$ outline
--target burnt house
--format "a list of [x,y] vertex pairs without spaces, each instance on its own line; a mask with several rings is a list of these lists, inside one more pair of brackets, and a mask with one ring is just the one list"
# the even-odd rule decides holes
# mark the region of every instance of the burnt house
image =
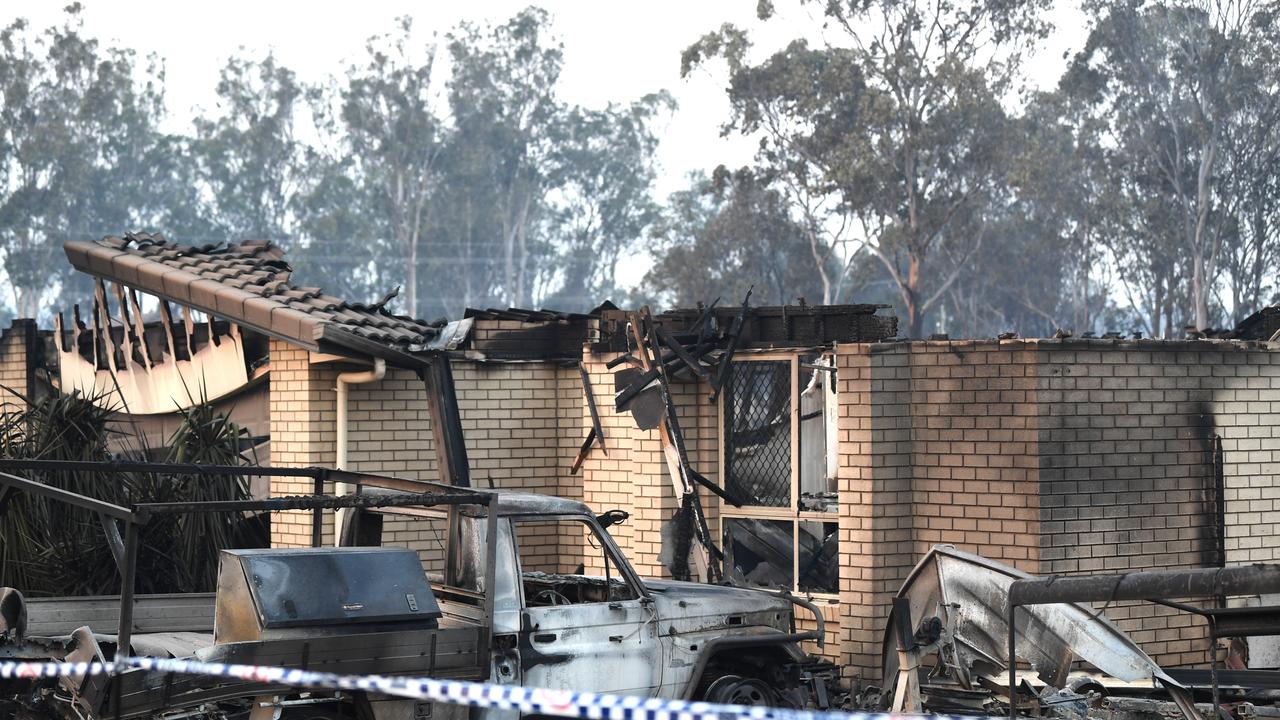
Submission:
[[[550,493],[629,512],[629,521],[610,530],[643,575],[729,581],[790,590],[814,598],[828,620],[828,651],[876,682],[889,599],[929,547],[944,542],[1042,575],[1279,561],[1280,447],[1280,355],[1269,340],[1020,339],[900,341],[889,308],[871,305],[758,307],[728,304],[648,314],[607,304],[583,314],[513,309],[471,310],[453,323],[429,323],[292,285],[284,256],[266,244],[197,248],[150,235],[68,244],[68,257],[77,268],[102,280],[101,305],[126,302],[132,315],[96,306],[94,315],[118,348],[140,317],[127,294],[137,290],[176,307],[160,323],[180,330],[171,347],[163,332],[145,328],[134,336],[150,338],[143,364],[183,356],[184,306],[210,326],[206,337],[240,337],[243,373],[263,396],[264,463],[326,466]],[[65,383],[47,346],[74,353],[96,372],[133,372],[94,335],[93,323],[68,323],[51,335],[17,322],[0,341],[0,374],[13,388]],[[1156,606],[1119,604],[1107,613],[1162,664],[1205,662],[1204,630],[1189,617]],[[309,520],[300,513],[276,517],[271,535],[278,546],[310,544]],[[548,539],[567,567],[599,561],[577,536]],[[385,537],[425,552],[434,539],[389,524]],[[451,377],[456,414],[443,413],[431,388],[443,382],[442,365]],[[1254,666],[1280,665],[1276,643],[1255,638]],[[278,477],[265,490],[281,496],[305,489]],[[465,473],[443,465],[465,456]]]

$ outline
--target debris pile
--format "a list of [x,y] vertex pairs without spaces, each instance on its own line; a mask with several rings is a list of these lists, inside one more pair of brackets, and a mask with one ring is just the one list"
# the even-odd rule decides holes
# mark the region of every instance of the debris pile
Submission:
[[[1221,700],[1275,703],[1280,697],[1280,671],[1220,671],[1216,664],[1209,672],[1163,669],[1099,611],[1079,603],[1146,600],[1211,618],[1210,643],[1227,636],[1274,634],[1280,626],[1273,622],[1280,608],[1200,608],[1172,598],[1233,596],[1273,592],[1280,587],[1280,566],[1271,565],[1094,576],[1036,578],[1008,566],[946,546],[935,546],[910,574],[895,597],[884,639],[882,688],[865,695],[897,712],[918,712],[1043,716],[1074,720],[1087,716],[1130,720],[1175,714],[1189,720],[1201,720],[1196,701],[1210,700],[1210,708],[1227,707]],[[1222,684],[1235,678],[1248,686],[1224,697]],[[1081,662],[1097,670],[1102,677],[1072,673]],[[1133,697],[1147,698],[1145,705],[1124,704]],[[1164,705],[1150,704],[1154,694]]]

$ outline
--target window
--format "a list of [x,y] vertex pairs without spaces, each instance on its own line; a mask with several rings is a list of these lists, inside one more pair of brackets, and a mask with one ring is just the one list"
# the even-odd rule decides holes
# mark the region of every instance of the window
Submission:
[[[634,600],[640,596],[635,589],[620,572],[615,557],[592,526],[580,518],[539,518],[516,519],[514,524],[525,603],[526,607]],[[594,566],[604,568],[600,576],[586,575],[577,557],[588,557]],[[572,561],[566,559],[563,550],[573,548]],[[575,552],[580,547],[584,552]]]
[[835,424],[834,370],[831,356],[774,355],[735,359],[722,399],[722,474],[727,492],[744,502],[741,508],[722,502],[720,517],[727,573],[735,582],[762,587],[782,588],[812,594],[838,593],[838,500],[832,436]]

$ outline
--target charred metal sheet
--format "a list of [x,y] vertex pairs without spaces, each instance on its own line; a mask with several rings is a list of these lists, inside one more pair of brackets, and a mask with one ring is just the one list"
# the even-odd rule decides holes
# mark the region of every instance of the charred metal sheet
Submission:
[[[1007,615],[1010,587],[1017,582],[1045,582],[1014,568],[946,546],[934,546],[909,575],[897,596],[910,601],[912,628],[935,616],[954,632],[950,643],[955,679],[966,689],[976,688],[978,676],[998,676],[1008,668],[1008,654],[1005,641],[1008,633]],[[1155,678],[1168,687],[1180,686],[1109,620],[1092,610],[1069,602],[1021,608],[1016,633],[1020,658],[1028,662],[1044,682],[1061,689],[1073,657],[1088,662],[1110,676],[1127,682]],[[892,684],[898,669],[896,643],[886,636],[884,659],[885,683]]]
[[[664,405],[661,393],[656,383],[656,373],[651,377],[643,371],[635,368],[625,368],[614,373],[616,393],[615,400],[617,411],[621,412],[624,408],[632,414],[639,429],[648,430],[658,427],[664,412]],[[630,398],[624,404],[621,400],[626,393],[630,393]],[[632,389],[639,387],[638,392]]]

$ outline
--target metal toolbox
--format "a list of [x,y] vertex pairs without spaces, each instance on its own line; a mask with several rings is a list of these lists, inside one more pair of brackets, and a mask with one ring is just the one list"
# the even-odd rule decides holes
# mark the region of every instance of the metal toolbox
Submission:
[[395,630],[436,628],[441,612],[415,551],[403,548],[342,548],[322,548],[225,550],[221,554],[215,610],[214,641],[220,643]]

